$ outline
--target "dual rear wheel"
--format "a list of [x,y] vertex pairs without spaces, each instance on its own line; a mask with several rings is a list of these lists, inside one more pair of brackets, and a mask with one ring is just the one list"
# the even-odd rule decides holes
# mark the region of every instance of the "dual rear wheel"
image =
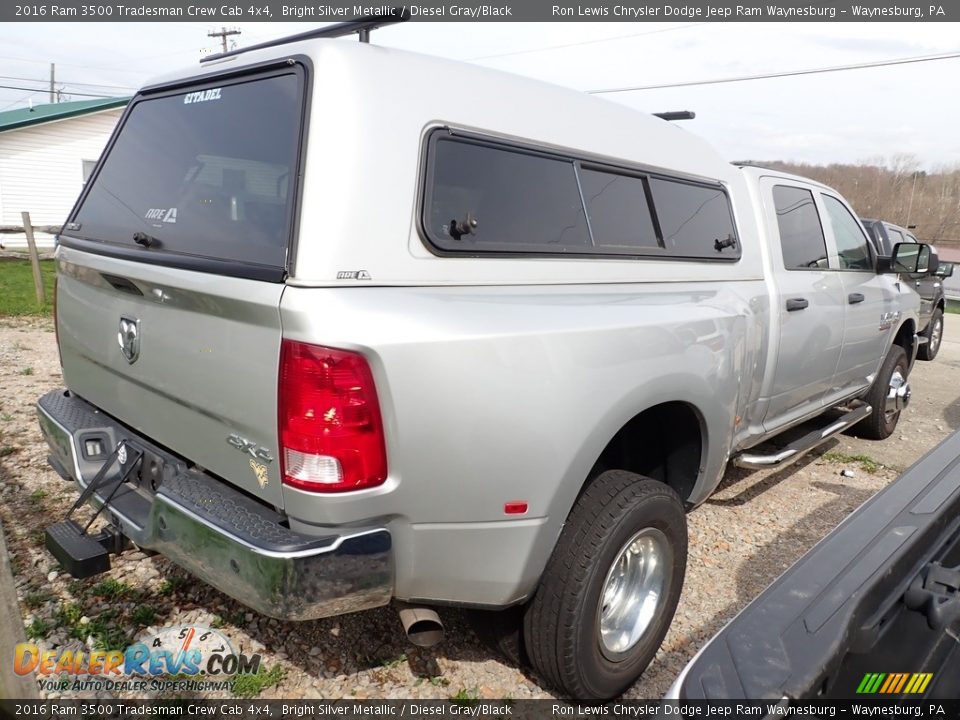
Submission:
[[587,486],[572,509],[533,598],[525,606],[483,615],[481,629],[508,657],[518,663],[529,663],[542,678],[566,695],[582,700],[604,700],[618,696],[635,682],[655,656],[674,616],[684,579],[687,555],[686,515],[678,494],[663,483],[626,471],[612,470],[600,474]]

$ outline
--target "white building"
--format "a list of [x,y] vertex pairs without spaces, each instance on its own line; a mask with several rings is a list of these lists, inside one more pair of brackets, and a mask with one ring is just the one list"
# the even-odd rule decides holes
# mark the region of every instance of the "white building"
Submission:
[[[80,192],[86,179],[103,150],[129,98],[101,99],[43,105],[0,113],[0,226],[22,226],[21,211],[29,211],[33,226],[62,225]],[[9,249],[25,247],[26,241],[23,233],[0,233],[0,242]],[[38,232],[35,236],[40,248],[53,247],[53,235]]]

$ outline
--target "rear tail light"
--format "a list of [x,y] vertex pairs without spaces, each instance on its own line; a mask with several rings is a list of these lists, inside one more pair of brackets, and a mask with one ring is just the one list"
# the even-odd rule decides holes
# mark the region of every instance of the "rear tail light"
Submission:
[[342,492],[379,486],[386,480],[387,470],[383,426],[373,377],[366,359],[361,354],[288,340],[284,340],[281,347],[279,386],[279,429],[281,449],[281,470],[284,484],[315,492]]

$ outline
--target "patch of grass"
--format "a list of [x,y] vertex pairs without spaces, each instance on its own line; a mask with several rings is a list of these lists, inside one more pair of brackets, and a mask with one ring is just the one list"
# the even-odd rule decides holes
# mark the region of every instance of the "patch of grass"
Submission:
[[81,597],[87,593],[87,585],[82,581],[73,579],[67,582],[67,590],[71,595]]
[[14,420],[14,415],[5,412],[1,414],[0,415],[0,420],[7,422]]
[[874,474],[885,466],[872,458],[864,454],[854,455],[850,455],[834,452],[828,452],[821,457],[828,462],[847,464],[857,464],[861,469],[870,474]]
[[59,624],[69,627],[70,636],[81,641],[86,640],[88,636],[93,638],[95,648],[99,650],[121,650],[128,645],[126,634],[122,629],[113,626],[109,623],[117,616],[117,612],[112,610],[103,611],[95,618],[86,623],[81,623],[82,613],[82,608],[75,603],[69,603],[59,609],[56,618]]
[[429,677],[429,683],[435,687],[445,687],[449,686],[450,682],[447,678],[440,676]]
[[0,258],[0,316],[50,316],[52,312],[53,290],[53,282],[55,275],[55,262],[51,260],[40,261],[41,273],[45,285],[46,302],[42,305],[37,304],[31,266],[29,260],[11,259]]
[[52,597],[50,594],[43,592],[35,592],[33,593],[28,593],[24,598],[23,603],[26,608],[31,609],[36,609],[40,607]]
[[170,576],[161,583],[158,590],[159,594],[164,595],[169,595],[187,584],[187,579],[181,576]]
[[449,698],[456,702],[467,704],[472,704],[479,699],[479,691],[475,688],[465,689],[467,688],[462,688]]
[[382,647],[371,653],[363,652],[357,652],[355,656],[357,663],[361,669],[370,670],[378,668],[391,669],[398,667],[407,661],[407,657],[404,653],[397,656],[385,654]]
[[32,376],[34,373],[34,369],[31,367],[24,367],[17,372],[23,376]]
[[960,314],[960,301],[947,299],[946,304],[945,308],[947,313],[956,314]]
[[86,626],[87,634],[93,637],[96,650],[122,650],[129,644],[126,634],[121,628],[110,625],[109,621],[116,615],[111,611],[102,613]]
[[7,446],[0,447],[0,457],[6,457],[11,455],[17,452],[18,448],[9,445]]
[[246,613],[241,610],[230,612],[225,613],[223,620],[228,623],[236,627],[244,627],[246,624]]
[[278,684],[284,679],[285,673],[281,665],[275,665],[267,671],[262,667],[254,674],[244,674],[236,676],[233,687],[233,692],[236,696],[245,698],[256,697],[264,690]]
[[36,505],[40,504],[42,500],[48,496],[48,494],[44,489],[39,489],[30,494],[29,499],[32,505]]
[[211,620],[209,626],[212,629],[218,629],[223,627],[227,624],[222,617],[218,615],[214,615]]
[[134,595],[136,590],[127,583],[110,578],[96,584],[90,588],[90,593],[99,597],[111,599],[122,599]]
[[407,661],[407,657],[404,653],[399,656],[394,658],[387,659],[382,662],[382,667],[390,669],[395,668],[400,666]]
[[28,640],[38,641],[46,638],[51,628],[47,622],[39,618],[35,618],[25,629]]
[[145,605],[141,605],[133,612],[131,617],[132,621],[140,625],[147,626],[152,625],[156,618],[156,612],[151,606]]
[[71,602],[62,603],[55,613],[54,620],[58,626],[65,626],[71,628],[79,624],[80,619],[83,615],[83,609],[79,604]]

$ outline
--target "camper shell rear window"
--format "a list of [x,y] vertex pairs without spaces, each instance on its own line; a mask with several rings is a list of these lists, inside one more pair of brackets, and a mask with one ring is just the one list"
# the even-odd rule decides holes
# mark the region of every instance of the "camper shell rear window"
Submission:
[[423,233],[432,250],[438,254],[568,256],[621,256],[645,258],[734,261],[741,255],[729,198],[722,184],[597,162],[589,159],[452,132],[446,128],[434,130],[428,138],[421,222]]
[[301,66],[294,66],[285,70],[244,75],[136,97],[63,232],[63,244],[100,245],[93,249],[110,254],[134,253],[133,259],[205,270],[278,281],[284,278],[293,226],[304,108],[304,77]]

